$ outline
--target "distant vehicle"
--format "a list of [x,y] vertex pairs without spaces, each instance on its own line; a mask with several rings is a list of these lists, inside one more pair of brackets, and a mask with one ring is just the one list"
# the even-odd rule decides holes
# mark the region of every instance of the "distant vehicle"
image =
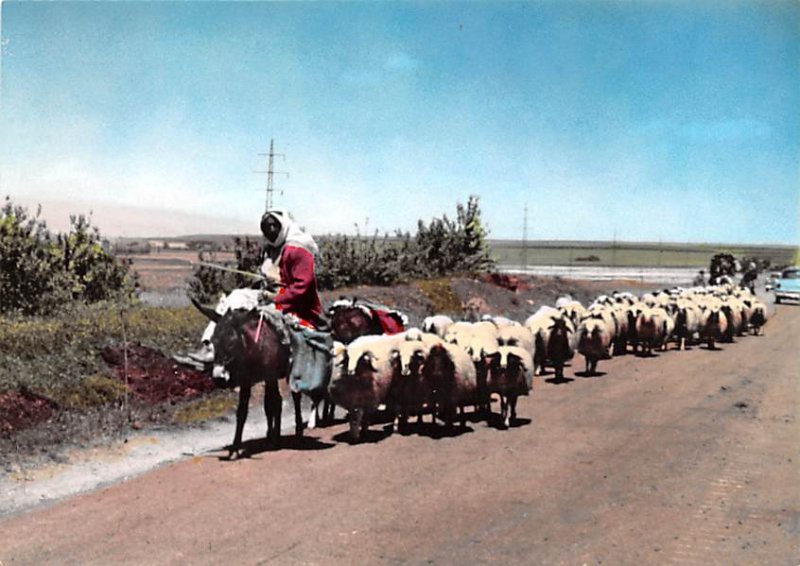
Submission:
[[783,270],[780,277],[773,284],[773,289],[775,296],[775,303],[779,303],[785,299],[800,300],[800,267],[792,267]]

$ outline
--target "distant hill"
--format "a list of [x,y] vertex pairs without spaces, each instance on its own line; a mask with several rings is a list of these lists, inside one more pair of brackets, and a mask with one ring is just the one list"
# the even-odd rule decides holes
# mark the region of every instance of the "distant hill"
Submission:
[[230,238],[230,234],[243,234],[253,231],[253,223],[227,217],[186,213],[147,207],[102,204],[87,202],[38,200],[12,196],[14,203],[27,207],[32,213],[41,205],[41,217],[45,219],[49,228],[57,232],[63,232],[69,229],[69,219],[71,215],[91,215],[92,224],[98,228],[103,237],[113,240],[173,239],[182,240],[189,238],[186,234],[213,234],[213,237]]

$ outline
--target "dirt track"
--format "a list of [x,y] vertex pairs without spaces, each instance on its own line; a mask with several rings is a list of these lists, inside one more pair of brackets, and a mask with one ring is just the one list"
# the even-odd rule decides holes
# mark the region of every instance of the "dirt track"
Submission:
[[[746,337],[718,351],[669,352],[651,360],[627,356],[600,363],[602,376],[555,384],[537,378],[533,395],[520,401],[521,426],[505,432],[473,422],[469,431],[456,437],[434,438],[429,427],[408,436],[388,435],[377,425],[364,445],[350,446],[340,441],[345,425],[315,431],[301,443],[284,436],[288,449],[263,453],[259,442],[250,443],[257,453],[250,459],[230,463],[214,456],[193,458],[121,484],[0,522],[0,564],[85,563],[283,563],[342,564],[406,563],[707,564],[800,564],[800,348],[800,306],[779,306],[763,337]],[[584,365],[577,358],[570,377]]]

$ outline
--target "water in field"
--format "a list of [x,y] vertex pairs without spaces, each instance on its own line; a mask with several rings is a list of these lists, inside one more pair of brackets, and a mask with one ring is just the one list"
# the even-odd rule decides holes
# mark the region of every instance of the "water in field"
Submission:
[[634,267],[584,266],[536,265],[520,266],[522,265],[505,264],[497,266],[501,272],[517,274],[541,276],[560,277],[569,279],[606,281],[607,280],[632,280],[648,282],[668,283],[678,285],[690,285],[698,272],[697,268]]

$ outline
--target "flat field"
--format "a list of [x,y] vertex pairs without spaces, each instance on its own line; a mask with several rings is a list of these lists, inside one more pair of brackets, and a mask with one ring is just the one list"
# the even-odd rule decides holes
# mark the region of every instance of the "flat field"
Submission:
[[[123,257],[133,260],[133,269],[138,273],[140,286],[144,292],[164,292],[185,290],[187,281],[193,273],[193,266],[198,260],[198,251],[193,251],[171,250],[167,251],[159,251],[146,254],[127,254]],[[234,254],[230,252],[216,252],[214,262],[225,264],[234,260]]]
[[[724,252],[740,257],[754,257],[768,260],[775,266],[794,263],[798,257],[798,248],[794,246],[760,246],[700,244],[650,243],[570,241],[531,241],[524,245],[521,241],[491,240],[490,244],[491,254],[502,270],[523,266],[625,267],[662,268],[708,268],[710,260],[714,254]],[[142,290],[146,293],[185,293],[187,279],[192,275],[194,263],[198,262],[198,252],[188,250],[166,250],[143,254],[133,254],[126,256],[133,260],[134,269],[138,273]],[[216,252],[214,262],[227,263],[234,261],[233,252]]]
[[737,257],[753,257],[770,260],[772,265],[792,264],[797,258],[798,248],[794,246],[774,246],[656,243],[571,241],[531,241],[524,245],[522,241],[496,240],[490,242],[492,257],[502,266],[545,265],[571,265],[631,267],[669,267],[708,268],[710,260],[716,253],[730,253]]

